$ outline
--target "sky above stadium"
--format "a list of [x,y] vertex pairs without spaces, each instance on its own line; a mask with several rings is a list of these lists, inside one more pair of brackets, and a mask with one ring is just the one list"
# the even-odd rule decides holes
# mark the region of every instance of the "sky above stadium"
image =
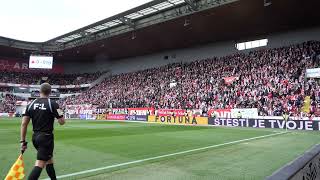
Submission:
[[0,13],[0,36],[2,36],[20,40],[36,42],[42,42],[56,37],[106,18],[151,1],[152,0],[117,0],[113,1],[107,0],[1,0]]

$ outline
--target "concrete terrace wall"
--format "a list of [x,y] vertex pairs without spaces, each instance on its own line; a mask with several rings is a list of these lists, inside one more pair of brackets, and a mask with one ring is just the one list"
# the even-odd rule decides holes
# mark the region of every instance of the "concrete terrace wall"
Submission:
[[91,73],[99,71],[104,71],[108,70],[109,71],[111,66],[109,61],[106,56],[102,55],[98,55],[96,58],[88,62],[73,62],[69,63],[67,62],[63,63],[65,73],[69,74],[80,73]]
[[[227,42],[220,42],[197,47],[161,52],[155,54],[124,59],[116,60],[109,60],[102,55],[97,56],[91,63],[80,63],[75,66],[74,64],[66,64],[64,65],[66,73],[87,72],[94,72],[98,70],[110,70],[113,74],[117,74],[137,71],[149,68],[157,67],[176,62],[186,62],[208,58],[216,56],[218,57],[227,55],[239,52],[235,47],[235,41],[229,41]],[[255,37],[243,40],[243,41],[260,39],[264,38],[268,38],[269,42],[267,48],[273,48],[295,44],[311,40],[320,40],[320,26],[315,28],[307,29],[273,34],[264,36]],[[166,55],[168,58],[164,58]]]

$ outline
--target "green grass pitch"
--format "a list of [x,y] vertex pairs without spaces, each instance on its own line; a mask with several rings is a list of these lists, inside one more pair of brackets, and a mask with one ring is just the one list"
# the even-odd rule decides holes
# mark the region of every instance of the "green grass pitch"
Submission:
[[[92,169],[114,165],[149,158],[210,146],[276,133],[283,130],[263,129],[181,126],[175,126],[143,123],[123,122],[89,121],[71,120],[64,126],[55,125],[55,151],[54,156],[57,175],[65,175]],[[163,179],[186,180],[202,179],[251,180],[258,180],[263,179],[285,164],[291,161],[316,144],[320,142],[319,132],[291,131],[289,133],[242,142],[181,154],[116,167],[69,177],[61,179],[102,179],[125,180],[129,179],[138,180]],[[6,174],[19,154],[19,143],[20,121],[16,119],[0,119],[0,179],[4,179]],[[36,155],[31,142],[29,147],[24,156],[27,175],[33,166]],[[31,126],[28,130],[28,141],[31,141]],[[46,172],[42,171],[41,179],[47,178]]]

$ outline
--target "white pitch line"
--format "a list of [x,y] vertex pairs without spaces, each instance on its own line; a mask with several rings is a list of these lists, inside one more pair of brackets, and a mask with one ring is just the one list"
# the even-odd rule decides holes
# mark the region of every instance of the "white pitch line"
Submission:
[[[69,177],[86,174],[103,170],[119,167],[128,165],[140,163],[153,160],[179,155],[193,152],[200,151],[212,148],[220,147],[222,146],[234,144],[259,139],[270,137],[287,133],[288,132],[278,132],[280,133],[275,133],[267,135],[259,136],[245,139],[233,141],[215,145],[208,146],[200,148],[193,149],[179,152],[169,154],[157,156],[149,158],[138,160],[122,163],[108,166],[92,169],[81,171],[69,174],[59,176],[56,178],[64,178]],[[44,180],[51,180],[48,178]]]

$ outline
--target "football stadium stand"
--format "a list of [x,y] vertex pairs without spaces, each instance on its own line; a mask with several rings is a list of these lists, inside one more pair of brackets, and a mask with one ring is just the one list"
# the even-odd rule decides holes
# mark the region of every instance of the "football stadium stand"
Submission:
[[218,58],[217,57],[196,61],[189,63],[176,63],[157,68],[143,70],[143,71],[112,76],[96,86],[78,96],[72,96],[60,101],[62,106],[76,104],[92,104],[107,108],[110,107],[116,108],[131,107],[147,107],[181,109],[201,109],[206,112],[208,109],[241,108],[258,108],[260,115],[281,115],[284,110],[293,115],[297,115],[304,104],[305,96],[311,96],[311,111],[313,112],[320,103],[320,91],[319,84],[313,79],[305,79],[305,73],[306,69],[320,66],[319,60],[316,56],[320,53],[320,42],[316,41],[310,41],[304,43],[280,48],[259,50],[246,53],[240,53]]
[[14,95],[2,93],[0,93],[0,112],[15,112],[16,107],[16,103],[18,100],[22,100],[22,99]]
[[[74,104],[90,104],[97,105],[102,108],[147,107],[175,109],[201,109],[204,113],[211,109],[252,108],[258,108],[259,115],[271,115],[280,116],[285,111],[295,116],[302,112],[313,114],[320,106],[320,90],[319,83],[313,79],[306,79],[305,72],[307,68],[319,67],[320,63],[317,56],[320,52],[320,42],[316,41],[307,42],[286,47],[253,51],[246,53],[239,53],[221,57],[214,57],[207,59],[199,60],[188,63],[173,63],[158,68],[148,69],[136,72],[110,76],[90,89],[60,89],[60,93],[82,93],[78,95],[74,95],[58,100],[62,107]],[[55,85],[76,85],[93,82],[101,76],[100,72],[88,74],[56,74],[11,72],[3,71],[0,77],[0,83],[40,84],[42,82],[48,82]],[[1,98],[0,112],[15,112],[15,103],[19,98],[13,95],[7,94]],[[1,87],[0,92],[9,92],[11,88]],[[304,100],[310,97],[309,101]]]

